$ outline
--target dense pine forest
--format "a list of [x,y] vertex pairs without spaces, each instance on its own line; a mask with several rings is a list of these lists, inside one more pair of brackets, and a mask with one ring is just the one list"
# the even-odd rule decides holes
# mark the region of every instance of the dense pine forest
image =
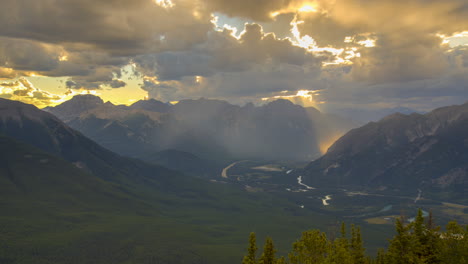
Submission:
[[468,226],[463,226],[453,221],[448,223],[443,232],[440,226],[435,225],[431,214],[425,219],[421,210],[419,210],[416,218],[411,221],[407,221],[402,217],[396,220],[395,227],[396,235],[389,240],[389,246],[385,249],[379,249],[377,256],[373,257],[366,255],[360,228],[352,224],[348,234],[345,223],[341,224],[341,233],[335,238],[329,238],[325,233],[318,230],[303,231],[301,238],[292,244],[292,248],[288,256],[276,256],[276,251],[272,238],[266,238],[261,255],[256,244],[256,234],[251,232],[247,252],[242,261],[242,264],[332,264],[429,264],[441,263],[458,264],[468,263]]

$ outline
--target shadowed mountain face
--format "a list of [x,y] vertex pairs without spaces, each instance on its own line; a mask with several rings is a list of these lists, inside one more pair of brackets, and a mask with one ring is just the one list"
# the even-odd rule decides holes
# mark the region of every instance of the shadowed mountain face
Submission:
[[365,124],[371,121],[377,121],[381,119],[386,116],[396,113],[408,114],[417,113],[421,114],[424,112],[420,112],[414,109],[409,108],[405,107],[393,107],[395,108],[372,109],[365,109],[345,108],[336,110],[333,112],[343,117],[350,118],[359,122]]
[[79,100],[70,100],[65,102],[58,106],[54,107],[47,107],[43,110],[47,111],[50,109],[54,109],[55,111],[60,113],[59,117],[61,120],[68,121],[74,118],[82,113],[87,111],[87,110],[95,108],[104,104],[101,98],[91,95],[80,95],[76,98],[79,98]]
[[334,186],[363,186],[396,189],[404,191],[420,189],[437,192],[450,192],[449,196],[465,199],[468,183],[468,103],[463,105],[440,108],[424,115],[418,114],[405,115],[397,113],[386,117],[378,122],[372,122],[364,126],[350,131],[336,142],[323,157],[309,164],[305,170],[307,183]]
[[59,156],[72,163],[77,167],[85,170],[104,179],[117,181],[130,179],[126,176],[131,172],[132,175],[140,175],[144,177],[161,175],[171,175],[175,173],[159,166],[149,166],[140,161],[124,158],[100,146],[80,133],[70,128],[57,118],[51,114],[40,110],[33,106],[18,102],[4,99],[0,99],[0,134],[13,138],[32,145],[49,153]]
[[[45,109],[68,123],[72,127],[106,147],[123,155],[142,157],[164,150],[169,149],[192,153],[202,158],[215,159],[230,159],[234,158],[249,159],[270,159],[309,160],[321,154],[321,142],[327,142],[348,130],[352,124],[339,118],[323,114],[313,108],[304,108],[285,100],[278,100],[257,108],[250,103],[243,107],[232,105],[224,101],[203,99],[195,100],[184,100],[175,105],[164,104],[155,100],[140,101],[129,107],[100,102],[92,105],[89,101],[98,102],[86,96],[78,96],[56,107]],[[84,111],[82,105],[88,108]]]

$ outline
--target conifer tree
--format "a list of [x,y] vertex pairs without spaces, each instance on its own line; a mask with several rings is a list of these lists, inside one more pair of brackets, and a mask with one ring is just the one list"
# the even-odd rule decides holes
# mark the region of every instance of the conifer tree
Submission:
[[[430,228],[424,223],[424,219],[423,214],[421,209],[419,209],[416,218],[412,224],[413,232],[413,248],[414,252],[418,259],[419,263],[426,263],[430,264],[435,263],[440,263],[440,236],[437,228]],[[432,219],[430,219],[428,223],[432,225]]]
[[[301,238],[294,243],[292,251],[288,254],[289,264],[389,264],[438,264],[447,263],[468,264],[468,226],[460,226],[455,222],[451,222],[447,225],[446,232],[441,233],[438,227],[434,227],[433,220],[429,219],[426,225],[421,209],[411,224],[405,224],[403,218],[397,219],[395,226],[397,234],[391,239],[387,252],[383,249],[378,250],[377,257],[373,260],[365,254],[360,228],[352,225],[350,241],[346,237],[346,229],[344,223],[341,228],[341,236],[331,241],[327,239],[326,235],[318,230],[303,231]],[[250,233],[248,253],[243,260],[242,264],[286,264],[287,260],[283,257],[276,259],[275,255],[276,251],[271,238],[267,238],[264,247],[263,253],[258,262],[256,258],[257,249],[255,233]]]
[[442,239],[441,248],[441,258],[444,263],[468,264],[468,225],[463,228],[462,226],[458,225],[456,221],[452,221],[447,224],[446,228],[446,232],[441,234]]
[[254,232],[251,232],[249,236],[249,242],[248,253],[243,259],[242,264],[257,264],[256,253],[257,255],[257,248],[258,250],[256,243],[256,236]]
[[[333,241],[334,242],[329,245],[329,248],[323,263],[326,264],[330,263],[350,264],[354,264],[353,259],[353,258],[349,249],[347,246],[346,238],[340,238]],[[342,241],[346,241],[344,244]]]
[[425,237],[425,230],[423,214],[421,209],[419,209],[414,221],[411,225],[412,229],[413,229],[414,239],[413,244],[415,252],[419,257],[422,253],[422,248],[424,243]]
[[378,250],[376,259],[375,264],[383,264],[387,263],[385,261],[385,253],[384,249],[380,248]]
[[352,259],[349,248],[350,243],[347,238],[346,226],[344,222],[341,224],[341,228],[340,232],[341,236],[333,241],[328,243],[328,247],[327,251],[326,256],[323,263],[327,264],[332,263],[353,264]]
[[347,249],[348,249],[349,245],[348,240],[346,236],[346,226],[344,222],[342,222],[341,229],[341,237],[340,242],[341,242],[343,247]]
[[340,229],[341,236],[342,238],[346,238],[346,225],[343,221],[341,224],[341,231]]
[[428,229],[434,229],[436,228],[435,223],[433,218],[433,214],[431,209],[429,212],[429,215],[427,219],[427,223],[426,225]]
[[351,244],[350,246],[351,250],[351,254],[353,261],[353,263],[358,264],[363,264],[366,262],[365,259],[365,250],[363,246],[362,238],[360,228],[353,225],[352,224],[351,231],[351,235],[352,233],[351,240]]
[[269,237],[267,237],[265,243],[263,252],[260,258],[259,264],[275,264],[276,262],[276,260],[275,255],[276,251],[273,244],[273,240]]
[[276,264],[286,264],[286,259],[284,257],[280,257],[280,258],[276,260]]
[[310,264],[321,263],[325,259],[329,244],[329,242],[325,234],[317,230],[310,230],[302,233],[302,237],[297,241],[293,245],[293,250],[289,255],[289,259],[292,264]]
[[[441,245],[442,241],[440,235],[440,228],[434,226],[432,212],[430,212],[428,219],[427,224],[423,224],[423,231],[419,238],[419,245],[421,246],[420,251],[421,260],[425,263],[431,264],[436,263],[441,263],[441,250],[442,246]],[[419,210],[418,217],[422,217],[422,210]]]
[[402,218],[396,220],[396,230],[397,234],[394,237],[390,242],[389,248],[386,257],[386,262],[390,264],[406,264],[417,263],[416,258],[414,254],[412,242],[412,237],[409,233],[410,226],[404,224]]

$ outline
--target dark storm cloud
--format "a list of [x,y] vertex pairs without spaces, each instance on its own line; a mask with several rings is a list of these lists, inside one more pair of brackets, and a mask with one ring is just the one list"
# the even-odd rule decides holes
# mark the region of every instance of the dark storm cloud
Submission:
[[187,76],[197,76],[195,75],[208,76],[213,74],[214,70],[211,66],[212,57],[210,55],[199,53],[195,51],[184,51],[180,52],[167,52],[137,57],[134,62],[138,64],[142,72],[151,76],[156,74],[160,80],[181,80],[182,77]]
[[232,1],[218,0],[208,0],[203,2],[205,2],[209,10],[214,11],[221,12],[229,16],[234,17],[241,17],[253,19],[258,21],[262,21],[271,20],[270,14],[275,11],[285,8],[293,1],[289,0],[259,0],[255,1],[245,0]]
[[420,35],[419,37],[409,36],[405,38],[396,39],[391,36],[381,35],[377,41],[375,47],[363,49],[360,57],[353,60],[354,63],[351,74],[354,80],[361,81],[366,81],[372,83],[377,83],[418,80],[421,79],[436,78],[449,69],[447,52],[447,48],[441,47],[442,39],[434,35]]
[[[64,0],[60,1],[52,0],[7,0],[2,2],[2,8],[0,12],[0,24],[5,26],[0,27],[0,34],[4,36],[39,40],[44,42],[65,44],[70,43],[81,43],[89,45],[113,54],[124,55],[132,55],[154,49],[154,50],[177,47],[182,48],[187,45],[203,39],[206,32],[210,27],[209,20],[200,20],[193,15],[194,5],[189,2],[179,1],[178,8],[168,10],[148,0],[125,1],[119,0],[94,1],[88,0]],[[209,15],[199,11],[198,16],[205,17]]]
[[325,100],[329,102],[329,108],[350,108],[354,107],[372,109],[393,108],[403,106],[422,111],[427,111],[433,108],[448,105],[463,103],[468,100],[468,47],[459,47],[447,53],[444,63],[444,71],[436,74],[434,77],[428,76],[422,79],[402,80],[391,82],[390,81],[381,83],[367,84],[360,82],[355,83],[347,81],[343,81],[345,78],[332,82],[329,88],[322,91],[321,97]]
[[102,84],[117,87],[112,75],[120,74],[120,68],[129,63],[134,55],[152,53],[167,50],[183,50],[199,42],[203,42],[207,33],[212,27],[209,14],[200,9],[192,1],[177,1],[177,8],[165,8],[150,0],[125,1],[117,0],[96,1],[82,0],[65,0],[61,1],[49,0],[30,1],[26,0],[8,0],[3,2],[0,11],[0,66],[0,77],[9,77],[26,74],[25,71],[38,72],[42,75],[55,77],[68,76],[76,84],[74,87],[93,89],[97,88]]
[[185,76],[194,76],[198,75],[206,77],[210,76],[217,72],[230,72],[247,71],[259,65],[268,64],[276,65],[287,64],[320,68],[321,62],[330,58],[318,57],[299,47],[293,46],[289,39],[285,39],[281,40],[270,34],[265,35],[258,24],[247,24],[243,33],[238,40],[232,36],[230,31],[226,30],[222,32],[211,32],[205,42],[195,47],[191,51],[177,52],[169,52],[137,57],[134,61],[138,64],[140,71],[148,75],[157,74],[160,80],[179,80]]
[[0,66],[6,67],[24,71],[49,71],[57,67],[60,54],[53,46],[44,44],[36,41],[0,37]]
[[[269,93],[286,90],[315,89],[309,81],[313,80],[320,74],[321,64],[324,60],[331,60],[331,57],[319,57],[293,45],[288,39],[277,39],[273,34],[265,34],[259,24],[247,24],[243,33],[238,40],[232,36],[229,30],[210,33],[205,43],[196,46],[192,51],[164,53],[140,57],[134,60],[137,65],[137,70],[149,76],[158,75],[158,82],[146,81],[142,86],[147,91],[160,90],[168,91],[168,87],[172,87],[169,100],[175,100],[179,97],[193,97],[206,96],[227,97],[265,95]],[[156,91],[151,93],[159,96],[162,94]],[[196,81],[196,76],[200,76],[204,78]]]
[[[292,92],[302,89],[323,91],[323,100],[331,103],[374,103],[385,98],[403,102],[442,98],[467,97],[463,90],[467,65],[466,51],[460,48],[454,49],[443,43],[440,34],[449,35],[468,30],[468,3],[464,0],[340,0],[332,1],[262,0],[258,1],[192,0],[174,0],[171,6],[162,6],[151,0],[105,0],[101,1],[81,0],[4,0],[0,13],[0,78],[13,78],[35,73],[55,77],[68,76],[67,87],[77,89],[98,89],[105,86],[116,88],[126,86],[121,79],[121,68],[131,63],[135,64],[138,76],[143,78],[141,87],[153,97],[165,100],[175,100],[202,96],[234,99],[239,98],[257,99],[270,96],[284,90]],[[242,34],[237,38],[227,29],[221,32],[214,30],[212,12],[255,22],[246,25]],[[351,50],[358,55],[350,59],[344,64],[324,67],[323,63],[329,63],[340,56],[317,48],[344,48],[343,54]],[[298,28],[300,37],[310,36],[318,45],[309,50],[289,32],[294,25]],[[365,46],[362,42],[369,38],[375,40],[375,47]],[[304,5],[309,5],[309,12],[298,12]],[[269,31],[277,34],[263,33],[261,21]]]

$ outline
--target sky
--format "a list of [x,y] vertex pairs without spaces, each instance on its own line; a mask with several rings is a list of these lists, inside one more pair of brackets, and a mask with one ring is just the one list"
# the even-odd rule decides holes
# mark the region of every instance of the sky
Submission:
[[94,94],[117,104],[129,104],[144,98],[152,98],[166,102],[176,102],[183,99],[209,98],[226,100],[237,105],[252,102],[260,104],[282,97],[305,106],[314,106],[323,111],[350,109],[373,110],[402,107],[423,111],[446,105],[465,103],[468,99],[468,1],[462,0],[235,0],[3,0],[0,12],[0,97],[23,101],[41,107],[59,104],[77,94]]

